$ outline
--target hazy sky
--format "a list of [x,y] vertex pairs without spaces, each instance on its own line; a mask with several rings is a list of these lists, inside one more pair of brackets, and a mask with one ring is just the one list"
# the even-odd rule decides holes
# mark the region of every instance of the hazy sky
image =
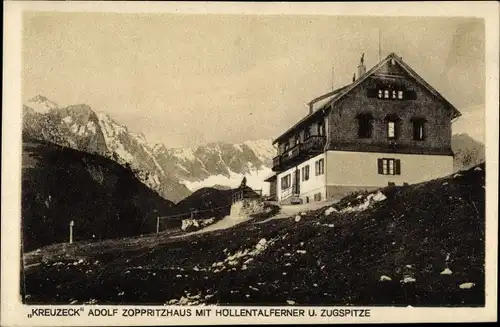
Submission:
[[208,15],[63,13],[25,13],[23,28],[23,101],[41,93],[60,105],[87,103],[95,110],[106,112],[135,132],[143,132],[151,143],[161,142],[170,147],[190,146],[215,141],[239,142],[253,139],[274,138],[307,113],[306,102],[330,90],[332,85],[332,66],[334,66],[334,86],[339,87],[349,83],[363,52],[368,70],[378,62],[378,29],[380,29],[382,58],[393,51],[397,54],[462,112],[483,110],[485,101],[484,26],[482,20],[459,18],[378,18],[352,17]]

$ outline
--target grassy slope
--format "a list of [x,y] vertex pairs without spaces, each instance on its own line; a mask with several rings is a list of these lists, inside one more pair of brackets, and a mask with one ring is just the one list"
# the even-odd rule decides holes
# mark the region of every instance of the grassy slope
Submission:
[[[191,303],[286,305],[289,299],[301,304],[348,305],[411,305],[416,306],[453,305],[471,306],[484,305],[484,241],[485,219],[484,165],[479,169],[472,169],[460,174],[416,185],[383,189],[386,199],[361,212],[324,214],[327,207],[307,213],[297,222],[293,219],[273,220],[262,224],[244,223],[232,229],[183,238],[171,238],[166,234],[148,236],[142,239],[125,239],[93,245],[77,244],[66,248],[54,246],[25,256],[27,267],[22,288],[26,290],[28,303],[80,303],[90,301],[100,303],[150,303],[161,304],[189,298]],[[252,252],[261,238],[268,241],[264,250],[228,259],[231,255],[246,250]],[[334,206],[341,209],[363,200],[354,195]],[[476,283],[472,289],[459,289],[459,285],[466,282]],[[417,280],[412,283],[400,283],[407,276]],[[448,267],[453,273],[447,276],[439,273]],[[382,274],[391,277],[392,281],[379,281]]]
[[75,240],[89,239],[93,238],[102,239],[135,235],[154,232],[156,228],[156,216],[168,211],[175,204],[162,198],[137,180],[134,176],[133,172],[106,158],[59,146],[54,144],[25,137],[23,145],[22,172],[22,211],[24,246],[27,251],[40,246],[68,240],[69,220],[75,220],[74,233]]

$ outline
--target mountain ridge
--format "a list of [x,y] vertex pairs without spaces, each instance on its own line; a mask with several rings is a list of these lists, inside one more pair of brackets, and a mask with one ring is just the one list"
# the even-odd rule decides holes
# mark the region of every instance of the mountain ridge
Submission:
[[222,142],[215,142],[191,148],[168,148],[163,144],[149,144],[143,133],[131,133],[126,126],[119,123],[108,114],[101,111],[94,111],[89,105],[83,104],[60,107],[54,102],[43,96],[37,96],[23,106],[23,130],[26,134],[36,138],[90,153],[96,153],[112,159],[125,166],[128,164],[142,182],[166,199],[177,202],[185,198],[198,188],[210,185],[212,176],[217,176],[219,184],[229,187],[235,187],[246,174],[249,186],[262,189],[263,177],[271,172],[270,163],[274,149],[265,145],[268,140],[247,141],[237,144]]

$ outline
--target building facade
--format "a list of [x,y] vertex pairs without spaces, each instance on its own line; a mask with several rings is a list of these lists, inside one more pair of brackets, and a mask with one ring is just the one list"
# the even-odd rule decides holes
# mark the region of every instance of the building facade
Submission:
[[443,176],[453,172],[453,153],[451,149],[452,121],[460,116],[460,112],[425,81],[395,54],[391,54],[367,72],[362,57],[358,70],[358,79],[354,78],[351,84],[318,97],[309,103],[309,114],[273,141],[278,153],[273,159],[273,170],[276,174],[267,180],[276,191],[277,201],[306,202],[340,198],[354,191],[375,189],[389,185],[413,184]]

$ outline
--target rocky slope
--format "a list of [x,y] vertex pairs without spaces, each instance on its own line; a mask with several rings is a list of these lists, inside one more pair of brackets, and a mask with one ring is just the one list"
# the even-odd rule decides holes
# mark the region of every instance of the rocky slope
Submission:
[[61,303],[126,304],[182,304],[280,305],[403,306],[460,306],[464,307],[485,306],[485,164],[456,174],[416,185],[384,188],[370,193],[354,194],[333,205],[295,215],[286,219],[247,221],[229,229],[177,238],[167,233],[139,238],[76,244],[72,247],[51,246],[25,255],[23,302],[31,304]]
[[474,139],[466,133],[462,133],[453,135],[452,140],[452,149],[455,155],[454,160],[454,167],[455,171],[464,170],[481,163],[485,161],[485,148],[484,144]]
[[68,242],[70,221],[74,220],[74,241],[95,240],[151,233],[156,230],[156,217],[169,213],[174,204],[164,199],[137,180],[132,171],[107,158],[42,141],[25,136],[23,140],[22,165],[22,213],[23,245],[25,251],[57,242]]

